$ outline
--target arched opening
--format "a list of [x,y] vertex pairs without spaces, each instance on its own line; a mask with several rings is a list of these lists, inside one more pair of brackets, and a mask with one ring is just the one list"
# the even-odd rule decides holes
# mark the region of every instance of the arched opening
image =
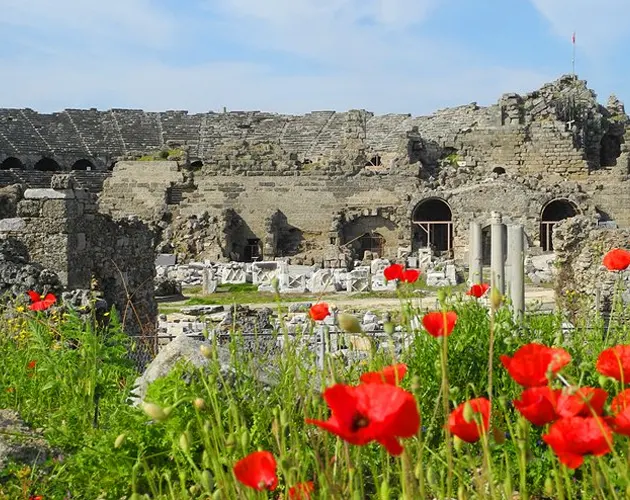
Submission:
[[444,200],[437,198],[430,198],[419,203],[414,210],[412,217],[412,222],[414,227],[413,242],[415,248],[430,248],[437,252],[449,252],[452,250],[453,236],[453,230],[452,213],[450,208]]
[[18,158],[13,157],[9,157],[0,163],[0,169],[4,170],[13,169],[24,169],[24,165],[23,164]]
[[[481,235],[482,239],[482,266],[491,266],[491,253],[492,249],[491,242],[491,225],[488,225],[484,227],[483,226]],[[504,260],[505,262],[507,259],[507,228],[504,223],[502,226],[501,237],[503,250]]]
[[494,173],[500,175],[502,175],[506,173],[506,171],[504,167],[496,167],[491,171]]
[[50,158],[43,158],[37,162],[34,166],[35,170],[51,172],[57,171],[61,169],[58,163],[54,160]]
[[73,170],[90,171],[95,169],[94,165],[88,160],[82,159],[77,161],[72,165],[71,169]]
[[571,201],[564,199],[558,199],[550,202],[544,207],[541,214],[540,237],[541,246],[543,251],[553,251],[553,228],[558,222],[573,216],[577,215],[577,208]]
[[369,161],[365,163],[365,167],[377,166],[381,166],[381,159],[380,155],[374,155]]
[[115,167],[117,162],[113,162],[109,165],[108,170],[109,171],[113,171]]
[[359,237],[353,246],[355,251],[359,256],[360,261],[364,259],[366,252],[370,252],[380,258],[383,256],[385,244],[385,238],[380,234],[376,232],[368,232]]
[[203,161],[199,160],[195,160],[190,163],[190,167],[195,170],[201,169],[203,166]]
[[256,238],[247,238],[247,243],[244,247],[244,251],[243,262],[254,262],[258,261],[262,259],[262,247],[260,239]]

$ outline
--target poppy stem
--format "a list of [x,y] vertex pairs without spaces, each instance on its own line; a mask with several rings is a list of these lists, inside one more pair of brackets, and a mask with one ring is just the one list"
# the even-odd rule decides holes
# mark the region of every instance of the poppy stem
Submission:
[[442,394],[444,410],[447,460],[447,498],[451,498],[452,494],[453,470],[453,456],[451,432],[448,425],[449,413],[449,389],[447,364],[448,360],[448,335],[445,333],[448,332],[448,325],[446,311],[447,310],[443,309],[443,331],[445,335],[441,337],[442,343],[441,359],[442,375]]
[[493,369],[494,347],[495,319],[496,310],[494,306],[492,306],[490,312],[490,319],[489,342],[488,365],[488,399],[490,403],[489,418],[489,426],[492,427],[492,411],[493,389]]

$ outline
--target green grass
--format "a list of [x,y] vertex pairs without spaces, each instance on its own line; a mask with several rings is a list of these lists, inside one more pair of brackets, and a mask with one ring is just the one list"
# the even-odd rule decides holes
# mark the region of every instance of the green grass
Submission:
[[[347,499],[422,498],[422,488],[426,498],[447,498],[448,474],[441,392],[440,341],[421,331],[410,332],[412,343],[399,355],[374,347],[362,364],[348,364],[339,357],[329,356],[323,374],[318,370],[314,353],[300,349],[298,343],[286,343],[283,351],[254,357],[250,349],[243,350],[240,332],[233,333],[229,347],[232,370],[228,376],[213,354],[204,372],[181,364],[176,370],[150,387],[147,400],[171,411],[166,422],[153,421],[140,410],[126,404],[132,382],[137,375],[125,356],[130,344],[115,318],[108,326],[99,325],[90,317],[8,312],[1,318],[0,355],[0,407],[15,409],[54,445],[62,456],[37,467],[11,464],[0,473],[0,500],[27,500],[31,494],[60,500],[69,494],[74,498],[193,499],[273,499],[298,482],[313,480],[316,490],[314,498]],[[518,493],[542,499],[545,488],[553,489],[552,498],[624,498],[628,485],[628,438],[616,437],[615,455],[591,458],[576,472],[560,467],[554,454],[540,441],[543,430],[526,424],[510,404],[522,392],[503,369],[498,355],[511,354],[523,344],[534,341],[566,348],[574,358],[562,375],[572,383],[605,388],[615,395],[620,388],[608,379],[599,377],[593,366],[603,347],[628,341],[626,321],[615,322],[606,336],[598,318],[586,316],[572,335],[562,335],[559,315],[529,315],[523,324],[515,324],[508,309],[499,310],[494,321],[494,376],[493,430],[486,445],[455,442],[451,498],[480,498],[490,487],[498,499]],[[422,432],[403,441],[406,451],[402,458],[389,456],[378,443],[355,447],[304,421],[305,417],[327,419],[328,410],[319,393],[334,382],[356,385],[361,374],[401,360],[409,366],[401,387],[414,395],[422,416]],[[487,396],[488,356],[491,326],[488,311],[475,301],[455,292],[446,299],[446,307],[458,313],[458,322],[448,341],[448,402],[451,408],[471,398]],[[275,494],[256,493],[235,481],[232,470],[233,463],[259,448],[270,451],[278,460],[279,487]],[[425,313],[403,297],[399,323],[409,330],[411,317]],[[266,386],[252,377],[262,365],[276,367],[277,385]],[[245,286],[224,293],[228,294],[251,293]],[[34,371],[27,369],[30,360],[38,360]],[[203,398],[203,408],[192,403]]]

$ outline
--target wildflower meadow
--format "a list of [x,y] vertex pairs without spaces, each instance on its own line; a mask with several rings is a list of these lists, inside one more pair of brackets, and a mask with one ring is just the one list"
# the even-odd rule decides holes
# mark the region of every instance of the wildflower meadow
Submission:
[[[630,345],[623,301],[616,299],[609,323],[596,312],[585,311],[571,330],[564,328],[562,314],[529,313],[515,321],[508,301],[486,284],[475,284],[465,294],[439,291],[439,308],[429,312],[414,305],[413,293],[420,273],[395,264],[385,270],[386,280],[397,280],[401,308],[395,324],[385,324],[386,332],[400,325],[411,340],[398,355],[393,349],[373,350],[366,362],[346,365],[341,358],[326,356],[322,370],[315,353],[299,349],[296,342],[284,342],[281,351],[261,361],[275,369],[275,383],[263,383],[253,376],[262,362],[243,349],[240,332],[234,331],[230,342],[231,368],[227,375],[219,362],[216,343],[209,341],[200,350],[209,363],[201,369],[182,363],[167,376],[152,383],[144,402],[137,407],[129,403],[133,381],[139,374],[127,354],[133,347],[114,311],[103,316],[66,310],[51,296],[41,297],[37,292],[6,306],[1,317],[0,408],[15,410],[28,425],[39,430],[52,451],[42,463],[6,463],[0,473],[0,499],[321,499],[528,499],[630,499]],[[320,301],[310,308],[311,332],[332,313],[343,331],[362,335],[357,317]],[[619,273],[630,267],[630,252],[612,248],[602,260],[609,273]]]

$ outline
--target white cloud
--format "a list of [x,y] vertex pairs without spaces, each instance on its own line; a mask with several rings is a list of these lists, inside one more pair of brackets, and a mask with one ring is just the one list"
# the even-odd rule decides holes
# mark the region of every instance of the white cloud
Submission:
[[60,40],[66,35],[81,35],[87,45],[95,41],[114,40],[127,43],[132,42],[145,46],[164,47],[173,37],[175,28],[172,20],[149,0],[0,0],[0,26],[5,25],[35,30],[35,35],[53,31]]

